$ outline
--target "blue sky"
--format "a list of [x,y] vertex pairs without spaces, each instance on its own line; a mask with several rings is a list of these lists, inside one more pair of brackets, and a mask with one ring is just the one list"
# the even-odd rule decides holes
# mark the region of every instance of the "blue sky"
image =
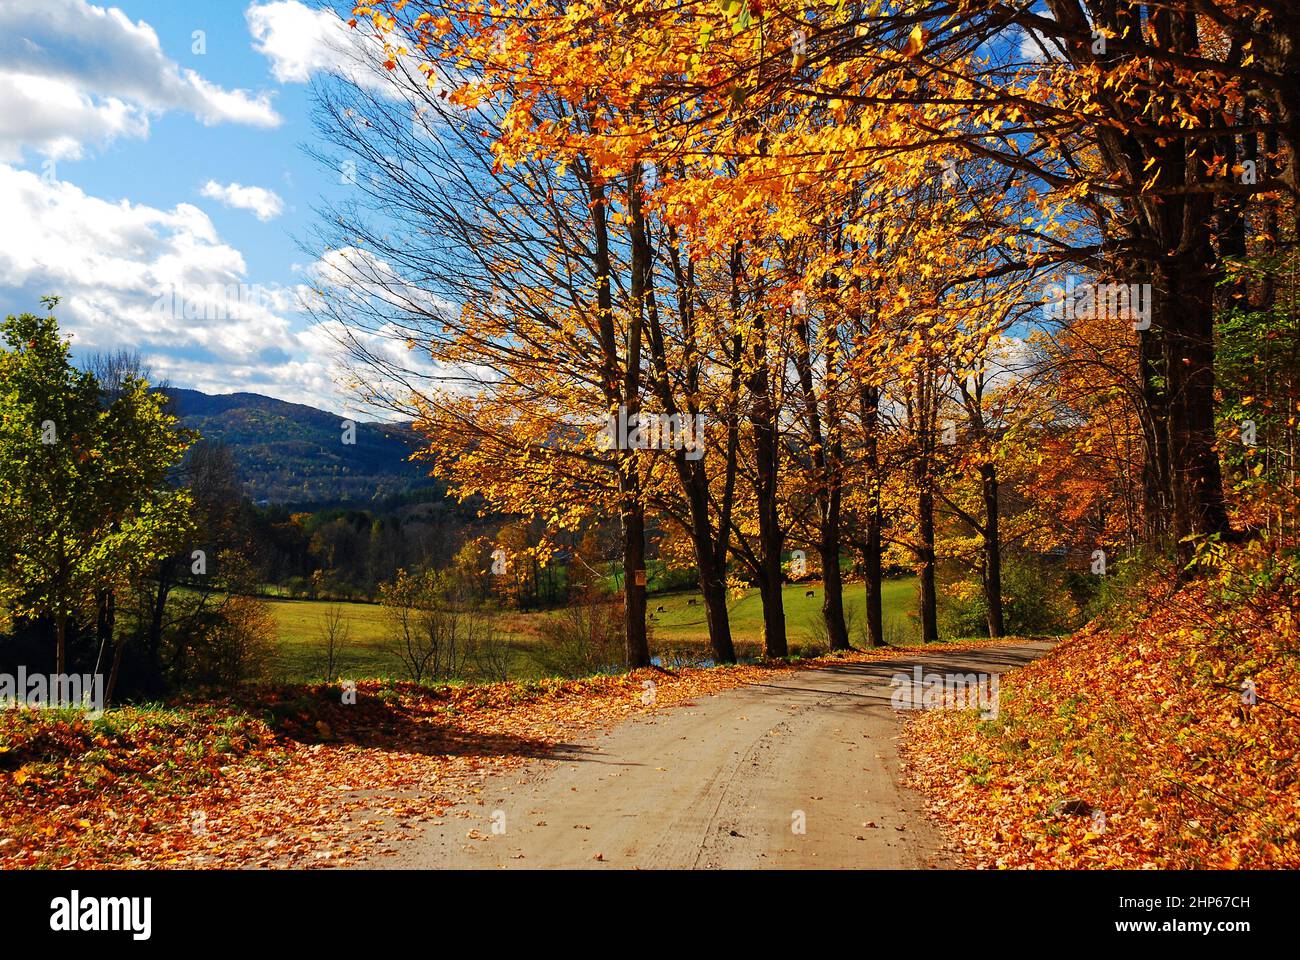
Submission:
[[[335,46],[349,35],[341,20],[311,0],[115,0],[1,0],[0,5],[0,256],[0,310],[6,314],[38,309],[40,295],[62,295],[58,315],[78,354],[121,348],[140,351],[159,379],[212,392],[249,390],[338,410],[347,409],[347,397],[337,389],[333,344],[326,330],[297,309],[295,290],[311,281],[314,251],[303,252],[320,200],[345,190],[337,173],[323,169],[300,148],[314,139],[308,81],[339,63]],[[231,285],[242,285],[253,305],[229,307]],[[198,316],[186,317],[181,303],[198,299]]]
[[[252,274],[287,283],[291,266],[302,259],[291,238],[310,228],[311,208],[320,192],[331,187],[330,179],[301,152],[298,145],[313,138],[306,83],[276,83],[267,58],[254,50],[245,14],[248,4],[225,0],[180,3],[157,0],[121,0],[115,5],[134,20],[145,20],[157,32],[164,52],[184,68],[191,68],[224,87],[269,93],[282,124],[270,129],[230,123],[207,126],[189,115],[173,112],[158,118],[147,139],[120,139],[93,157],[60,165],[59,173],[94,195],[167,207],[181,201],[194,202],[208,212],[222,237],[245,254]],[[228,208],[200,197],[199,186],[208,179],[267,187],[285,199],[286,212],[267,225],[244,211]],[[207,54],[192,54],[192,34],[196,29],[205,31]]]

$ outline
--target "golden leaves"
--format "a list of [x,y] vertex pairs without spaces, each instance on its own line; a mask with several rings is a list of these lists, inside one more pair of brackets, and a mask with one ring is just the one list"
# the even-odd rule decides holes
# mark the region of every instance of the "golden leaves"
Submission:
[[903,56],[910,59],[918,56],[921,52],[928,37],[927,33],[921,25],[917,24],[911,31],[902,51]]
[[[1258,573],[1267,564],[1268,546],[1239,548],[1223,558],[1231,583],[1202,580],[1169,599],[1157,590],[1129,614],[1136,625],[1109,630],[1097,625],[1086,628],[1041,660],[1002,679],[1000,718],[992,724],[955,712],[929,711],[908,724],[906,739],[914,781],[929,794],[931,807],[958,832],[973,864],[992,867],[1104,868],[1173,868],[1294,867],[1300,864],[1294,761],[1300,750],[1300,727],[1286,719],[1297,710],[1297,666],[1283,652],[1296,599]],[[1271,702],[1241,711],[1242,675]],[[1078,798],[1092,816],[1060,815],[1060,797]],[[1242,601],[1258,615],[1242,618]]]

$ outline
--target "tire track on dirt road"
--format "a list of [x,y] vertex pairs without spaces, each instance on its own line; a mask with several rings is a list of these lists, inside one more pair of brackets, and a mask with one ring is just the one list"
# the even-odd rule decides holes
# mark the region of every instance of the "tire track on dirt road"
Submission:
[[569,746],[558,758],[535,761],[523,770],[489,776],[475,800],[446,808],[446,816],[369,865],[408,868],[925,868],[957,865],[945,855],[937,829],[925,819],[921,798],[901,784],[897,739],[902,721],[891,705],[891,677],[920,665],[926,673],[998,674],[1030,662],[1051,649],[1052,643],[1034,642],[953,653],[928,652],[909,659],[839,663],[737,688],[628,721]]

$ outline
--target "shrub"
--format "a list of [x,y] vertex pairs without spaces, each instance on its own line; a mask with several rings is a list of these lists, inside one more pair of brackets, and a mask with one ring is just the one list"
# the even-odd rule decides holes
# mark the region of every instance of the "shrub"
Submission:
[[[1011,555],[1003,558],[1002,583],[1004,624],[1007,635],[1028,636],[1066,633],[1078,626],[1080,621],[1079,610],[1066,586],[1064,573],[1036,558]],[[941,628],[946,636],[954,638],[987,635],[987,604],[981,582],[966,580],[952,585],[942,595],[940,610]]]
[[274,622],[268,604],[254,597],[230,596],[222,606],[218,615],[211,619],[205,637],[191,647],[190,680],[231,688],[247,682],[266,679],[274,662],[277,636]]
[[1082,620],[1089,621],[1096,619],[1106,626],[1119,626],[1127,617],[1134,606],[1146,598],[1155,583],[1168,583],[1170,592],[1176,588],[1180,578],[1171,558],[1150,550],[1137,552],[1108,564],[1106,576],[1083,573],[1072,574],[1068,579],[1072,593],[1082,610]]
[[394,580],[380,586],[380,598],[388,623],[390,650],[414,682],[463,679],[470,664],[483,657],[485,647],[492,647],[489,659],[480,661],[494,671],[501,668],[499,645],[487,614],[459,592],[457,579],[448,573],[425,569],[412,572],[399,570]]
[[566,677],[576,677],[621,669],[625,663],[623,644],[624,636],[624,609],[620,598],[611,600],[592,592],[579,601],[555,613],[545,621],[541,628],[541,640],[536,651],[536,659],[546,672]]

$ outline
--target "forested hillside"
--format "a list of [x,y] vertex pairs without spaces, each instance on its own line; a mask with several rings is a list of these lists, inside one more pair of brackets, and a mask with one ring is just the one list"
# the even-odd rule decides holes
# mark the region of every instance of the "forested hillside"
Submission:
[[412,432],[396,424],[356,422],[355,444],[344,443],[345,417],[310,407],[252,393],[210,395],[193,389],[167,388],[181,422],[210,441],[226,444],[236,459],[247,494],[255,502],[303,504],[329,502],[368,501],[390,497],[433,485],[422,465],[409,462]]

